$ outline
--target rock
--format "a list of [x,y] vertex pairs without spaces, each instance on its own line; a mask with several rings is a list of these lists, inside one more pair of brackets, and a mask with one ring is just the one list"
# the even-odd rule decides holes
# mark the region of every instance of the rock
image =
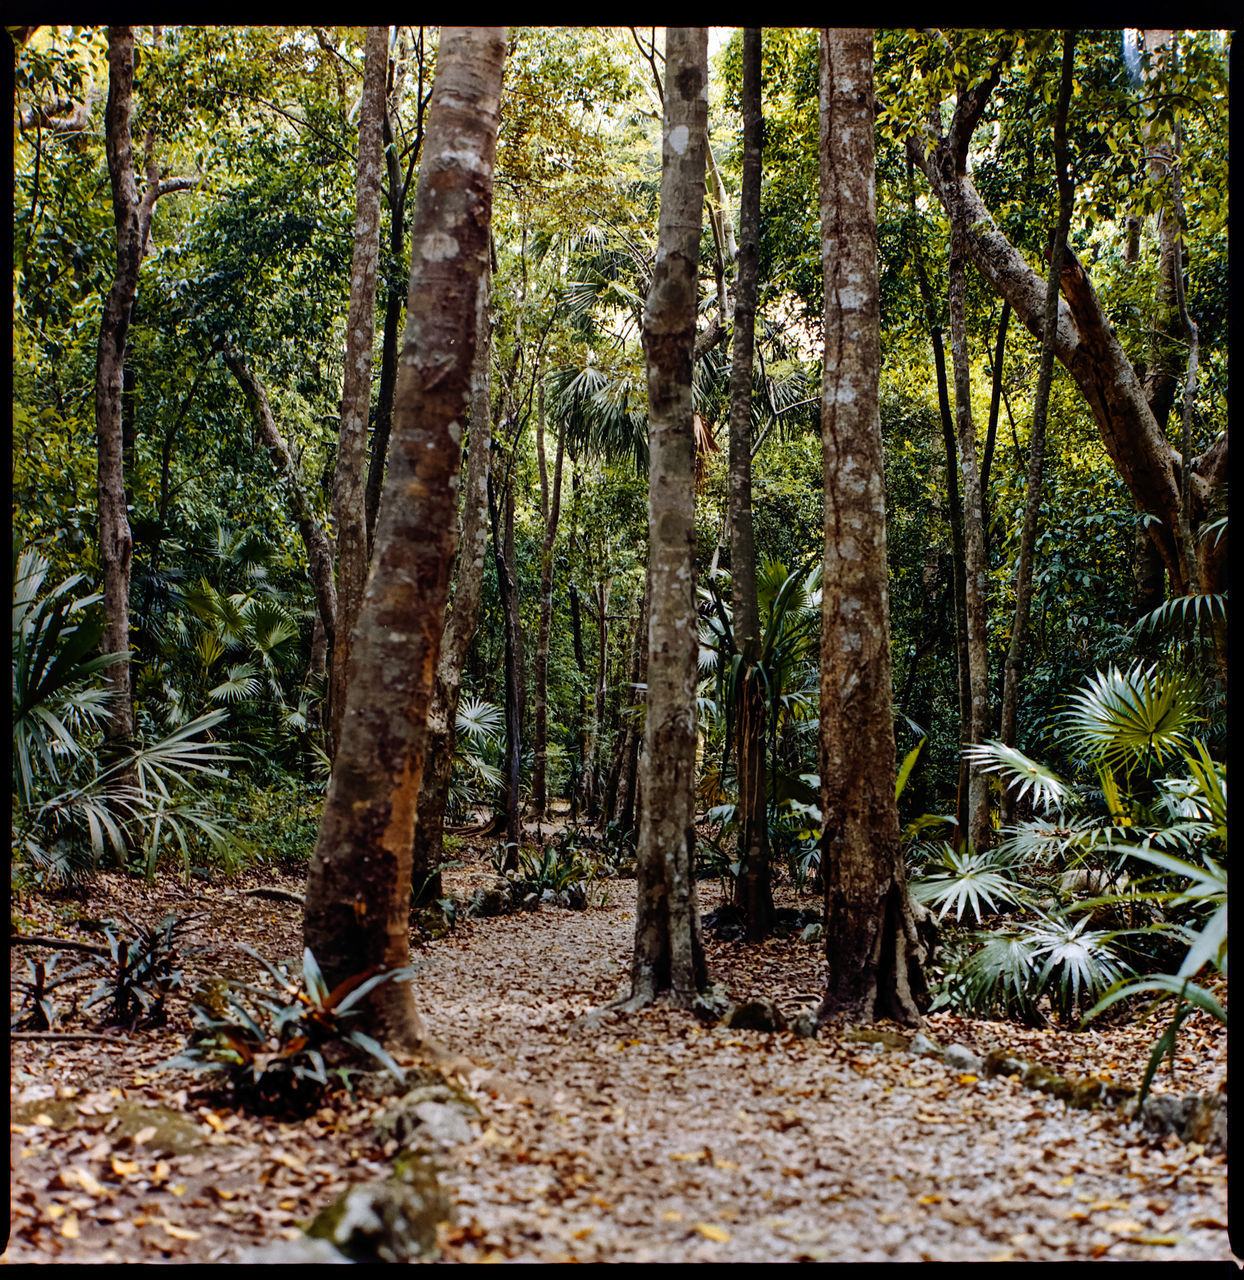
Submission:
[[353,1262],[408,1262],[432,1255],[436,1251],[437,1225],[451,1218],[451,1203],[432,1161],[417,1158],[400,1164],[392,1177],[385,1181],[355,1185],[319,1213],[307,1230],[311,1237],[327,1241]]
[[774,1003],[766,998],[735,1005],[729,1009],[721,1020],[721,1025],[725,1027],[763,1031],[778,1031],[785,1030],[787,1026],[786,1020]]
[[720,1022],[734,1006],[721,986],[712,986],[696,995],[692,1005],[692,1010],[698,1018],[705,1022],[712,1023]]
[[270,1264],[296,1265],[353,1264],[353,1260],[341,1252],[327,1239],[311,1237],[305,1234],[300,1234],[292,1239],[277,1241],[269,1245],[246,1249],[240,1252],[235,1260],[239,1264],[249,1265]]
[[492,917],[507,914],[512,908],[511,886],[509,881],[504,878],[498,878],[492,885],[477,889],[468,903],[468,913],[480,917]]
[[400,1079],[387,1069],[359,1072],[351,1078],[351,1088],[357,1098],[375,1101],[401,1096],[420,1086],[444,1085],[444,1078],[440,1073],[428,1068],[412,1065],[404,1068],[404,1078]]
[[746,935],[745,922],[742,913],[731,904],[725,903],[715,911],[707,913],[703,919],[703,927],[712,931],[717,938],[724,941],[742,941]]
[[941,1047],[930,1037],[920,1031],[912,1039],[908,1047],[908,1051],[917,1056],[928,1056],[941,1058],[943,1054]]
[[1227,1146],[1227,1110],[1224,1099],[1216,1095],[1199,1093],[1180,1096],[1168,1094],[1150,1094],[1140,1109],[1139,1119],[1143,1128],[1152,1132],[1177,1134],[1184,1142],[1197,1142],[1214,1151],[1225,1151]]
[[952,1044],[944,1051],[943,1060],[947,1066],[959,1071],[978,1074],[982,1072],[984,1064],[982,1059],[976,1054],[965,1046],[958,1044]]
[[816,923],[808,924],[802,931],[799,936],[799,941],[807,943],[818,943],[824,938],[824,925],[818,922]]
[[403,1147],[420,1146],[428,1142],[443,1147],[451,1147],[470,1140],[473,1135],[470,1121],[480,1113],[471,1099],[442,1082],[422,1085],[411,1090],[384,1108],[375,1119],[374,1126],[377,1137],[381,1142],[395,1140]]
[[789,1028],[795,1035],[804,1038],[815,1038],[818,1034],[820,1025],[817,1016],[817,1010],[815,1006],[808,1006],[800,1009],[790,1021]]
[[1094,897],[1109,893],[1119,893],[1129,884],[1129,878],[1125,872],[1114,878],[1110,868],[1092,868],[1082,866],[1066,870],[1061,876],[1058,887],[1061,895],[1073,897]]

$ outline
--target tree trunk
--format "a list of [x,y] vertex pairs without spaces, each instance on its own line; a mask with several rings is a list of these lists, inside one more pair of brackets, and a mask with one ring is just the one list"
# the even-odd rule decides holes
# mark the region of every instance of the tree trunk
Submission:
[[468,457],[462,504],[462,525],[453,598],[445,625],[435,687],[429,710],[424,772],[419,793],[412,850],[412,906],[426,906],[443,895],[440,867],[443,861],[444,820],[456,741],[456,717],[465,659],[477,626],[489,527],[487,519],[487,484],[491,455],[491,318],[489,278],[486,274],[479,287],[476,345],[471,378]]
[[[1042,493],[1047,411],[1053,371],[1054,351],[1062,263],[1073,208],[1074,188],[1068,165],[1066,125],[1073,75],[1075,32],[1069,31],[1064,34],[1063,61],[1054,125],[1054,150],[1059,202],[1050,260],[1050,273],[1047,289],[1045,322],[1033,412],[1026,499],[1016,574],[1016,601],[1008,652],[1005,660],[1000,739],[1008,747],[1016,744],[1019,686],[1032,590],[1033,562]],[[1015,822],[1016,788],[1008,787],[1002,791],[1001,820],[1005,826]]]
[[[491,473],[487,493],[494,552],[494,561],[504,621],[504,661],[506,741],[505,788],[506,848],[504,870],[517,869],[522,809],[520,787],[521,757],[521,635],[519,629],[517,589],[513,574],[512,553],[506,555],[511,542],[499,518]],[[508,526],[513,493],[507,489],[506,496]]]
[[391,217],[386,290],[386,307],[381,349],[381,364],[374,426],[364,499],[368,560],[372,552],[392,419],[393,399],[397,376],[398,332],[405,292],[403,276],[398,266],[402,261],[405,238],[405,212],[413,168],[420,161],[423,138],[423,56],[420,42],[418,91],[419,111],[414,142],[404,175],[391,125],[401,101],[396,85],[393,100],[387,104],[382,123]]
[[820,42],[820,150],[823,270],[825,286],[825,347],[822,394],[825,525],[821,646],[820,723],[821,802],[824,819],[821,866],[825,886],[828,981],[817,1019],[872,1021],[883,1017],[918,1026],[925,987],[921,966],[924,958],[906,888],[896,804],[885,527],[885,496],[879,406],[880,343],[874,175],[873,34],[869,29],[823,29]]
[[362,95],[359,120],[356,214],[341,412],[332,504],[337,560],[337,620],[331,670],[329,755],[334,754],[344,712],[351,634],[357,619],[367,575],[368,557],[364,497],[368,421],[371,396],[375,301],[379,248],[382,141],[388,49],[388,27],[376,26],[367,28]]
[[545,416],[545,394],[542,381],[538,388],[536,445],[541,487],[541,507],[544,529],[541,563],[540,609],[534,676],[534,751],[532,781],[532,812],[538,823],[545,817],[547,804],[546,789],[548,667],[552,612],[553,554],[560,509],[560,494],[565,441],[565,425],[559,426],[551,496],[549,490],[544,444]]
[[[1175,456],[1155,418],[1139,380],[1074,253],[1068,250],[1061,281],[1064,301],[1060,305],[1055,354],[1074,379],[1090,407],[1107,453],[1141,510],[1158,517],[1151,531],[1177,595],[1196,589],[1187,577],[1179,545],[1179,488],[1175,476]],[[962,163],[956,163],[950,136],[932,136],[927,132],[907,137],[908,154],[928,177],[931,187],[962,232],[966,250],[997,294],[1009,301],[1017,316],[1034,335],[1040,336],[1043,322],[1044,283],[1000,232]],[[970,95],[978,106],[983,106],[981,91]],[[1193,513],[1194,521],[1201,517],[1202,497]],[[991,85],[980,86],[986,98]],[[955,120],[963,118],[957,106]]]
[[[427,719],[442,638],[445,602],[457,541],[457,494],[462,428],[467,418],[472,361],[478,326],[478,293],[487,271],[493,171],[506,40],[504,28],[444,27],[442,33],[428,131],[416,198],[407,317],[386,479],[377,526],[375,556],[354,639],[346,712],[306,891],[304,941],[319,961],[329,988],[362,971],[402,967],[408,963],[411,853],[416,803],[423,769]],[[391,1047],[415,1048],[425,1037],[408,982],[380,984],[365,1002],[364,1028]]]
[[758,251],[763,121],[761,99],[761,29],[749,27],[744,29],[742,105],[743,125],[743,165],[738,256],[730,382],[729,505],[733,626],[734,640],[741,662],[735,721],[738,790],[737,807],[739,872],[734,884],[735,905],[743,911],[748,940],[760,941],[773,925],[774,908],[770,881],[765,766],[767,713],[762,678],[756,666],[760,653],[760,624],[756,582],[756,557],[752,516],[751,473],[751,405],[755,315],[758,280]]
[[577,739],[577,774],[571,789],[571,820],[577,819],[584,796],[588,766],[588,737],[586,713],[586,691],[587,671],[582,638],[581,606],[576,583],[570,582],[569,592],[573,650],[579,675],[578,722]]
[[695,698],[698,634],[694,594],[694,437],[692,387],[699,254],[707,138],[707,28],[671,28],[666,32],[666,81],[657,259],[644,313],[643,336],[648,375],[649,423],[649,668],[643,775],[644,807],[638,842],[636,927],[632,971],[632,1005],[648,1004],[667,989],[675,1002],[688,1006],[707,979],[693,876],[696,725]]
[[982,519],[986,558],[988,564],[992,521],[989,493],[989,483],[995,446],[1001,399],[1003,388],[1005,341],[1011,311],[1010,304],[1004,300],[998,328],[992,367],[990,410],[981,467]]
[[242,388],[260,435],[272,458],[279,477],[284,484],[291,509],[298,523],[308,558],[308,566],[320,617],[330,652],[334,650],[337,627],[337,593],[334,580],[332,549],[327,536],[311,505],[296,465],[274,419],[263,384],[237,349],[227,346],[223,352],[224,361]]

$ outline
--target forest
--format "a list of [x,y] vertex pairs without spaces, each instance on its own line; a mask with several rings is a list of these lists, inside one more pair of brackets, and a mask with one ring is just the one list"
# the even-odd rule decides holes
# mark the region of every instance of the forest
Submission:
[[1242,1252],[1227,1223],[1228,30],[241,26],[7,26],[13,65],[11,1036],[11,1197],[6,1262],[1230,1261]]

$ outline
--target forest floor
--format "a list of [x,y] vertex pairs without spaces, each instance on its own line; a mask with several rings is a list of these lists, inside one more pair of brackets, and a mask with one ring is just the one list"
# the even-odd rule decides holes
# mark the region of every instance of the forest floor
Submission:
[[[1226,1158],[1170,1136],[1160,1139],[1112,1111],[1077,1111],[1004,1075],[981,1079],[942,1063],[824,1033],[817,1039],[704,1025],[689,1013],[661,1007],[578,1026],[579,1018],[625,991],[632,945],[634,881],[600,884],[586,912],[551,908],[492,918],[467,918],[416,956],[416,996],[432,1035],[465,1058],[456,1077],[482,1113],[445,1159],[455,1218],[438,1232],[441,1262],[532,1261],[1228,1260]],[[302,1122],[265,1120],[204,1101],[195,1075],[162,1065],[180,1050],[191,1019],[178,996],[165,1026],[104,1040],[13,1039],[11,1049],[11,1203],[6,1263],[234,1262],[255,1246],[291,1238],[349,1185],[386,1176],[396,1150],[372,1132],[380,1102],[339,1097]],[[150,924],[170,913],[204,912],[187,932],[186,980],[253,969],[238,942],[299,969],[302,917],[296,905],[245,893],[266,885],[301,893],[303,877],[262,870],[211,885],[99,875],[84,899],[23,898],[12,907],[23,933],[83,938],[76,921],[128,914]],[[1138,1085],[1158,1026],[1117,1025],[1080,1033],[941,1015],[931,1016],[927,1030],[942,1046],[997,1047],[1066,1072]],[[815,999],[824,981],[822,946],[778,937],[756,948],[706,935],[712,975],[737,1000],[771,997],[787,1014]],[[1226,1087],[1226,1033],[1198,1013],[1182,1029],[1176,1081],[1163,1070],[1155,1087],[1180,1093]],[[485,851],[466,842],[445,889],[459,898],[494,878]],[[720,903],[718,884],[699,882],[701,911]],[[14,977],[36,953],[24,947],[10,952]],[[70,1010],[64,1031],[94,1026]]]

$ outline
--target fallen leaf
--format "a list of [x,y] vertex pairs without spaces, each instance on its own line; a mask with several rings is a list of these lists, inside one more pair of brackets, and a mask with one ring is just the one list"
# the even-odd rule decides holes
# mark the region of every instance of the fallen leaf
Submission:
[[670,1159],[677,1161],[692,1161],[696,1162],[705,1160],[707,1153],[702,1149],[694,1152],[682,1152],[670,1153]]
[[75,1214],[70,1214],[63,1223],[60,1229],[60,1233],[67,1239],[76,1240],[80,1236],[78,1219]]
[[963,1073],[958,1076],[959,1083],[966,1085],[978,1082],[979,1077],[971,1073]]
[[178,1227],[166,1221],[159,1223],[165,1232],[170,1236],[179,1240],[188,1241],[196,1240],[201,1238],[201,1233],[188,1229]]
[[936,1193],[919,1197],[917,1203],[921,1205],[928,1205],[942,1202],[942,1197]]
[[1114,1222],[1106,1224],[1104,1229],[1113,1234],[1123,1235],[1144,1230],[1142,1224],[1131,1220],[1119,1220]]
[[707,1238],[716,1242],[728,1242],[730,1239],[730,1234],[721,1228],[711,1224],[697,1223],[694,1229]]
[[119,1177],[128,1177],[138,1172],[139,1166],[137,1162],[123,1160],[118,1157],[113,1157],[110,1162],[111,1167],[114,1173]]
[[135,1146],[140,1146],[150,1141],[157,1133],[157,1127],[152,1125],[148,1125],[137,1131],[133,1136],[132,1141]]
[[587,1238],[595,1229],[594,1225],[590,1224],[573,1232],[571,1237],[577,1240],[582,1240]]

